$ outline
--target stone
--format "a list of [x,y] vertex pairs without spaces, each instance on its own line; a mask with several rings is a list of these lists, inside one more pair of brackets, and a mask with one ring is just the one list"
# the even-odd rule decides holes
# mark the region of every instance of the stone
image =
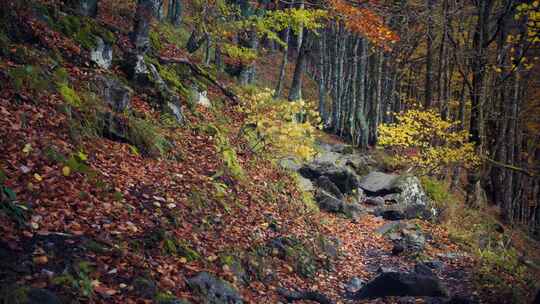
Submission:
[[325,176],[336,185],[343,194],[352,194],[354,189],[358,189],[358,178],[354,172],[351,169],[328,162],[319,162],[315,161],[305,165],[299,169],[299,173],[303,176],[311,180],[317,180],[321,176]]
[[368,196],[377,196],[384,195],[390,193],[394,193],[398,191],[394,185],[394,183],[398,177],[398,175],[382,173],[382,172],[375,171],[370,173],[366,176],[361,179],[359,183],[359,187],[365,191]]
[[[372,172],[360,180],[360,186],[367,194],[371,202],[378,205],[375,214],[389,220],[394,220],[418,218],[431,219],[435,217],[436,213],[435,209],[429,206],[430,201],[422,188],[420,181],[414,176],[406,175],[400,176],[378,172]],[[386,204],[380,204],[383,199]],[[389,206],[386,202],[393,202]]]
[[399,193],[395,195],[395,201],[404,208],[405,216],[408,218],[416,218],[421,217],[426,218],[430,218],[434,216],[433,212],[429,207],[429,199],[425,193],[418,178],[414,176],[406,175],[408,176],[400,176],[395,182],[393,186],[399,189]]
[[95,79],[95,84],[98,92],[107,104],[111,107],[114,112],[121,113],[128,109],[129,109],[132,96],[133,96],[133,90],[129,87],[125,85],[118,80],[110,77],[102,76],[97,76]]
[[290,157],[286,157],[279,160],[278,162],[280,167],[287,170],[292,171],[297,171],[302,167],[301,163],[302,162],[295,157],[291,156]]
[[393,221],[385,223],[383,226],[382,226],[377,229],[376,232],[377,233],[380,235],[384,235],[390,232],[398,230],[401,226],[401,222],[399,221]]
[[138,277],[133,280],[132,284],[135,292],[139,296],[146,299],[151,299],[157,294],[158,290],[156,283],[149,279],[141,277]]
[[111,45],[107,43],[100,37],[96,37],[96,46],[90,50],[90,55],[91,61],[101,68],[105,69],[109,69],[112,64],[113,53],[113,49]]
[[129,142],[128,135],[129,131],[129,127],[126,120],[119,116],[111,112],[107,112],[103,113],[99,113],[98,118],[100,122],[103,127],[102,131],[103,137],[107,138],[111,140],[119,142],[127,143]]
[[203,92],[197,91],[196,94],[196,104],[200,105],[206,108],[210,108],[212,105],[208,97],[207,96],[207,91],[201,91]]
[[160,95],[161,99],[162,110],[168,113],[173,115],[176,121],[180,124],[185,123],[185,119],[180,104],[180,99],[178,95],[169,88],[153,64],[148,65],[148,69],[150,73],[152,81],[158,90]]
[[357,203],[363,203],[366,199],[367,197],[365,193],[362,188],[357,188],[356,191],[356,199]]
[[374,212],[375,216],[380,216],[387,220],[393,221],[397,221],[402,220],[407,218],[405,213],[401,208],[395,207],[380,207],[382,208],[377,208]]
[[398,243],[396,245],[395,243],[392,249],[392,255],[398,255],[404,252],[405,251],[405,247],[402,244]]
[[431,276],[435,276],[435,275],[431,268],[424,263],[417,263],[414,268],[414,272],[421,275]]
[[124,64],[125,70],[128,78],[137,82],[144,85],[148,84],[150,80],[150,71],[144,59],[144,54],[136,53],[128,53]]
[[354,277],[346,284],[345,288],[346,292],[350,294],[353,294],[357,292],[364,286],[365,282],[359,278],[358,277]]
[[97,16],[98,10],[98,0],[68,0],[67,2],[70,7],[74,9],[75,13],[79,15],[89,17],[93,17]]
[[315,198],[318,203],[320,208],[326,211],[336,213],[341,213],[345,215],[350,218],[355,219],[359,217],[364,211],[361,206],[355,203],[347,203],[339,199],[324,191],[319,189],[316,194]]
[[201,272],[194,277],[188,279],[187,284],[197,295],[201,297],[202,302],[209,304],[240,304],[244,302],[237,291],[229,283],[207,272]]
[[358,219],[361,215],[365,213],[365,210],[359,205],[355,203],[345,203],[344,201],[341,212],[349,218],[354,219]]
[[308,179],[301,176],[298,176],[297,179],[298,186],[300,190],[308,192],[310,191],[314,191],[315,189],[315,188],[312,182]]
[[403,237],[403,242],[406,249],[411,251],[414,252],[418,252],[423,250],[425,246],[426,241],[425,237],[420,231],[412,230],[404,230],[402,231]]
[[342,200],[344,197],[340,190],[328,177],[324,176],[320,176],[316,181],[316,185],[321,189],[332,195],[336,198]]
[[326,211],[331,212],[337,213],[341,211],[343,206],[344,202],[336,198],[330,194],[324,191],[317,191],[315,198],[318,203],[320,208]]
[[376,197],[367,197],[364,201],[365,204],[376,206],[382,206],[386,203],[385,202],[384,198],[378,196]]
[[385,297],[390,296],[404,297],[408,296],[419,297],[446,297],[449,293],[436,276],[427,276],[415,273],[395,272],[383,272],[365,285],[362,289],[355,294],[354,299],[368,299]]
[[443,262],[436,260],[432,260],[434,261],[430,261],[423,263],[427,266],[432,269],[437,270],[441,269],[443,266]]
[[334,259],[338,257],[340,251],[341,241],[337,238],[323,238],[322,241],[321,248],[325,255],[329,257]]
[[404,238],[400,235],[402,234],[397,232],[393,232],[388,234],[388,239],[390,239],[392,241],[400,241]]

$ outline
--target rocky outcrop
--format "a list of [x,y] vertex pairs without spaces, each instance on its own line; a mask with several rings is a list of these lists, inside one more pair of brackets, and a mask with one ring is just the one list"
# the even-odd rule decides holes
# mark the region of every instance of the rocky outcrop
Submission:
[[383,196],[388,194],[395,193],[399,191],[399,189],[395,187],[394,183],[399,176],[398,175],[390,174],[375,171],[370,173],[366,176],[361,179],[359,183],[359,187],[363,189],[368,196],[372,197],[376,197]]
[[130,108],[130,102],[133,94],[133,90],[129,87],[123,84],[118,80],[110,77],[104,76],[97,76],[95,79],[95,83],[98,94],[102,97],[105,102],[111,107],[114,112],[121,113]]
[[112,45],[106,42],[100,37],[95,37],[96,41],[96,46],[90,50],[90,54],[91,60],[94,63],[99,67],[104,69],[108,69],[112,66],[113,50]]
[[150,64],[148,67],[150,71],[152,81],[156,87],[160,95],[160,99],[162,110],[169,113],[173,115],[178,123],[183,124],[185,121],[183,113],[181,108],[179,96],[175,92],[169,88],[159,73],[154,65]]
[[303,176],[311,180],[316,180],[320,178],[318,177],[324,176],[337,186],[342,194],[352,194],[354,189],[357,189],[359,184],[358,181],[358,177],[351,169],[328,162],[323,162],[315,161],[305,165],[299,169],[299,173]]
[[328,212],[344,214],[346,216],[353,219],[359,218],[364,211],[362,207],[355,203],[348,203],[335,197],[331,194],[319,189],[316,194],[315,198],[320,208]]
[[429,199],[423,189],[419,180],[415,176],[405,175],[401,176],[397,175],[378,172],[372,172],[360,180],[359,186],[366,194],[366,198],[364,202],[378,207],[374,211],[375,214],[389,220],[396,220],[416,218],[425,218],[429,219],[436,216],[435,210],[430,207]]
[[237,290],[232,287],[228,282],[222,280],[207,272],[202,272],[187,281],[188,286],[201,298],[203,303],[212,304],[241,304],[243,301]]
[[420,297],[446,297],[449,293],[436,276],[419,274],[415,272],[408,273],[404,272],[391,272],[384,272],[369,282],[359,291],[354,295],[354,299],[377,298],[391,296],[403,297],[407,296]]

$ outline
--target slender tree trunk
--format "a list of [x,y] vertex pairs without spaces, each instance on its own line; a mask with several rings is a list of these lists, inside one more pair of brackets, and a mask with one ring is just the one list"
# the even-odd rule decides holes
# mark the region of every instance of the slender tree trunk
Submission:
[[276,87],[274,95],[275,98],[280,98],[282,93],[284,81],[285,79],[286,68],[288,61],[288,49],[290,32],[290,28],[285,29],[285,35],[284,40],[285,44],[284,47],[283,54],[278,81]]
[[324,127],[328,126],[328,119],[326,111],[326,72],[327,68],[325,65],[325,58],[324,60],[326,50],[326,46],[325,41],[326,31],[323,31],[318,39],[318,49],[319,53],[318,60],[318,65],[319,77],[318,81],[319,97],[319,111]]
[[433,91],[432,76],[433,70],[432,72],[433,52],[432,48],[433,40],[433,24],[432,20],[433,6],[432,0],[426,0],[427,10],[428,8],[427,33],[426,41],[427,45],[426,66],[425,98],[424,105],[426,109],[432,106],[432,95]]
[[288,98],[291,101],[302,99],[302,80],[306,65],[307,56],[309,52],[311,47],[310,42],[310,38],[307,31],[305,31],[304,36],[303,42],[298,55],[293,76],[291,87]]

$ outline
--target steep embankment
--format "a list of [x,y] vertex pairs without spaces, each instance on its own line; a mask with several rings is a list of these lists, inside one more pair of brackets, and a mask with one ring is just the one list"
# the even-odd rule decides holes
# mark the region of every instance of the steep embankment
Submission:
[[[331,164],[325,169],[312,164],[293,164],[329,193],[314,196],[300,190],[290,171],[280,168],[266,157],[254,153],[240,131],[245,124],[246,116],[214,79],[187,64],[164,62],[186,55],[172,43],[153,46],[161,51],[144,55],[152,76],[142,82],[129,77],[123,65],[132,63],[126,8],[116,7],[116,15],[107,6],[96,20],[64,14],[50,6],[22,6],[1,10],[5,30],[0,33],[0,81],[3,85],[0,94],[0,303],[185,303],[179,299],[199,303],[232,303],[241,299],[248,303],[273,303],[306,296],[325,302],[325,295],[333,302],[347,302],[347,296],[374,296],[373,284],[359,292],[360,284],[378,276],[381,271],[386,291],[403,279],[413,282],[410,293],[421,296],[418,286],[429,287],[432,296],[457,295],[475,298],[470,280],[472,260],[449,241],[447,233],[438,226],[418,219],[390,223],[364,202],[379,203],[382,192],[374,190],[370,197],[357,197],[360,180],[351,170],[363,175],[376,165],[341,144],[321,144],[319,157]],[[161,30],[159,39],[170,42],[170,29]],[[397,299],[364,300],[357,303],[392,302]],[[201,95],[202,91],[208,91],[211,107]],[[383,198],[382,205],[403,199]],[[396,194],[392,188],[384,191],[384,196]],[[400,217],[413,218],[421,214],[413,213]],[[291,293],[295,289],[317,293]],[[400,274],[387,275],[389,267]],[[337,213],[318,210],[317,205]],[[223,82],[232,81],[219,74]],[[188,58],[196,65],[198,58]],[[417,267],[418,262],[429,262]]]

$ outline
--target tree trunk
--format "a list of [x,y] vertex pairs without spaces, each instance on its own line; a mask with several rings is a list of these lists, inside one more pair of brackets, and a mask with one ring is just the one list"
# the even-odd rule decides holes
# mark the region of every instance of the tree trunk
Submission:
[[309,32],[305,31],[303,40],[302,45],[298,54],[292,81],[291,87],[288,98],[291,101],[302,99],[302,80],[305,69],[307,57],[311,47],[310,42]]
[[433,52],[432,48],[433,40],[433,24],[432,20],[433,6],[432,0],[426,0],[427,2],[428,15],[427,26],[427,36],[426,42],[427,46],[426,65],[425,97],[424,106],[426,109],[431,107],[432,103],[432,91],[433,87],[432,80],[432,72]]
[[288,49],[289,44],[290,28],[285,29],[285,35],[284,40],[285,44],[284,47],[282,60],[280,70],[280,72],[274,95],[274,98],[280,98],[281,96],[285,79],[286,68],[288,61],[288,53],[289,47]]

